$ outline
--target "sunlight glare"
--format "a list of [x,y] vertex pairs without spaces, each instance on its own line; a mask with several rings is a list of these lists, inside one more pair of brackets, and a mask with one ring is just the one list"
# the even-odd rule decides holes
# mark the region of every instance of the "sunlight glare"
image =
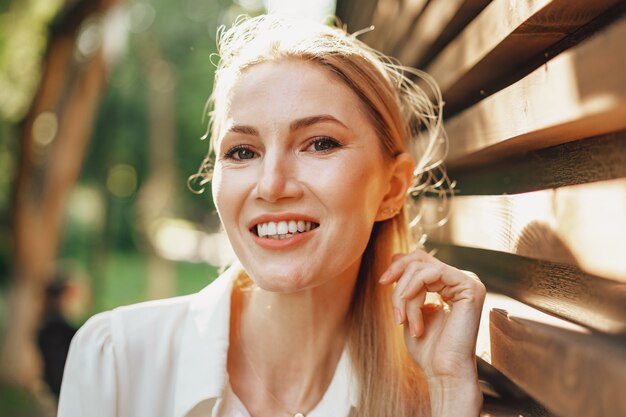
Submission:
[[316,20],[317,21],[324,21],[329,17],[335,15],[336,4],[335,0],[318,0],[304,1],[282,0],[265,0],[266,10],[271,14],[278,14],[296,18]]

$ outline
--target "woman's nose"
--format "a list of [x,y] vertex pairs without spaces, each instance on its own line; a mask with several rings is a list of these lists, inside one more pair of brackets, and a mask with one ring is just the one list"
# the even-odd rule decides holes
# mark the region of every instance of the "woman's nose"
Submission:
[[280,200],[300,197],[302,193],[302,189],[297,177],[297,171],[293,157],[272,152],[267,152],[263,158],[260,167],[260,171],[256,189],[257,198],[270,202],[276,202]]

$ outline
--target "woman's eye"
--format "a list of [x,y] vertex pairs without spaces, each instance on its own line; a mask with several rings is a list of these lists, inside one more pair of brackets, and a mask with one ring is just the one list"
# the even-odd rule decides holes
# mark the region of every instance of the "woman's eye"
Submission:
[[254,151],[247,147],[242,145],[239,145],[229,150],[224,156],[229,159],[242,160],[247,160],[252,159],[257,155]]
[[332,138],[328,137],[319,137],[312,140],[309,146],[309,148],[317,152],[321,152],[328,151],[334,148],[340,147],[342,145],[338,141]]

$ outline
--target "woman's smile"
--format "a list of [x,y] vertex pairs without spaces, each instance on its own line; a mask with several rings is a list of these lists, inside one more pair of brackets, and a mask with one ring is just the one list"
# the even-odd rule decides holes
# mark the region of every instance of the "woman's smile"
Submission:
[[321,65],[294,60],[286,59],[252,66],[242,73],[233,88],[216,145],[217,158],[213,186],[213,194],[222,222],[236,253],[249,275],[262,288],[291,292],[333,281],[347,271],[354,274],[366,246],[389,181],[386,165],[377,136],[354,93]]
[[307,233],[320,225],[311,222],[299,220],[287,220],[289,221],[270,222],[259,224],[251,231],[261,238],[276,239],[282,239],[289,238],[297,234]]
[[272,250],[281,249],[289,249],[301,243],[306,241],[314,235],[314,231],[320,226],[319,222],[308,216],[292,213],[286,213],[278,215],[263,215],[256,218],[252,221],[253,226],[249,230],[254,239],[257,244],[266,249]]

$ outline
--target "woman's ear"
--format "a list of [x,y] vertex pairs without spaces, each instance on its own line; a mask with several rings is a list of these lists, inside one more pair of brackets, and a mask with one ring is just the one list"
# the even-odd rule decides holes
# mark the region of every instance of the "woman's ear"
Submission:
[[415,164],[413,158],[407,153],[402,153],[398,155],[390,166],[391,174],[389,178],[389,182],[387,191],[381,202],[375,221],[382,221],[394,217],[400,211],[404,204],[413,176],[413,171]]

